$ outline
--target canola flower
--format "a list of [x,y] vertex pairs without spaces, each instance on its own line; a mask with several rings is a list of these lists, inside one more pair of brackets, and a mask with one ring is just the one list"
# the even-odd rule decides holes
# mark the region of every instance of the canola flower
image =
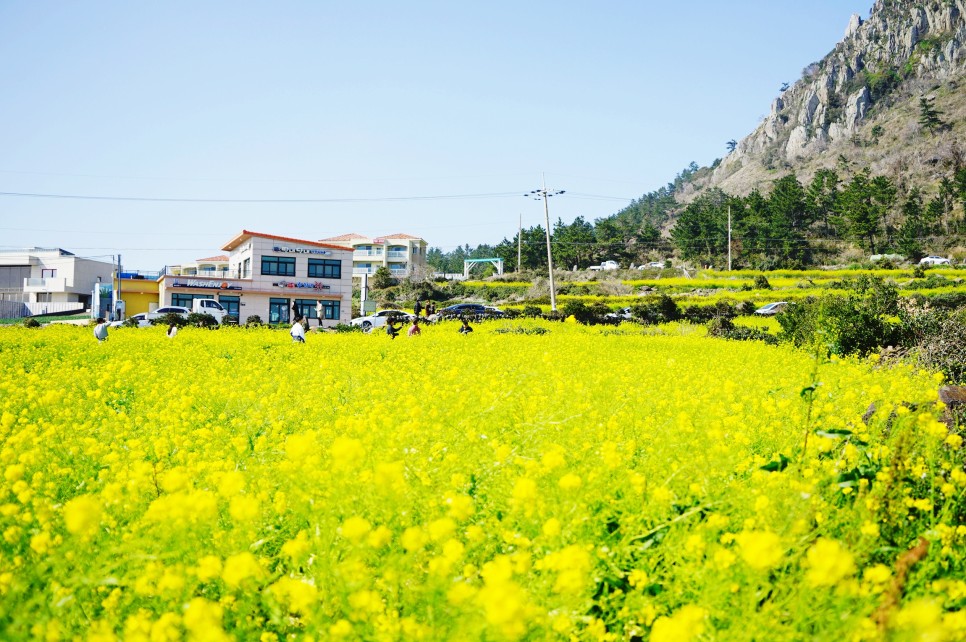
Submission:
[[[420,340],[391,342],[383,335],[310,335],[305,345],[293,345],[285,333],[262,329],[183,330],[172,343],[160,328],[116,330],[107,344],[93,343],[83,327],[0,328],[0,639],[221,640],[832,639],[905,639],[926,630],[934,640],[964,638],[966,488],[961,435],[939,421],[936,376],[904,367],[885,369],[873,360],[819,360],[790,348],[708,339],[686,331],[655,335],[642,328],[588,328],[569,323],[523,322],[548,330],[542,334],[507,332],[508,322],[491,322],[466,340],[451,323],[425,327]],[[929,547],[906,569],[897,561],[922,538]]]

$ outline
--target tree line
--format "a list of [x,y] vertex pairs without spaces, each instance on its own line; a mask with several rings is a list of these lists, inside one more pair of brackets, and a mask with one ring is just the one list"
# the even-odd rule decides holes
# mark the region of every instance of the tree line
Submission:
[[[928,195],[922,188],[899,183],[886,176],[873,175],[868,168],[853,172],[841,157],[839,169],[821,169],[805,184],[792,173],[776,179],[767,195],[756,189],[746,196],[730,195],[717,188],[706,190],[686,205],[676,200],[676,193],[698,170],[693,163],[666,186],[640,197],[614,215],[591,222],[580,216],[568,224],[558,219],[550,233],[554,266],[585,268],[605,260],[616,260],[624,267],[676,255],[680,259],[698,264],[725,267],[729,255],[728,230],[730,212],[732,267],[761,269],[800,268],[830,262],[851,244],[871,254],[896,253],[913,260],[940,250],[941,239],[966,234],[966,166],[958,167],[940,180],[934,193]],[[501,257],[507,271],[516,271],[519,262],[521,269],[546,269],[546,230],[539,225],[524,229],[495,245],[464,246],[447,253],[431,247],[426,260],[438,272],[462,273],[464,259]]]

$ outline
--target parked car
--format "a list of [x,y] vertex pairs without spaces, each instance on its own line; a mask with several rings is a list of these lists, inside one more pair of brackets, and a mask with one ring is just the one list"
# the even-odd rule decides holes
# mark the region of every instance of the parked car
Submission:
[[355,318],[350,321],[350,324],[362,327],[364,331],[368,332],[373,329],[385,326],[390,318],[394,319],[399,323],[410,323],[415,316],[402,310],[388,309],[375,312],[374,314]]
[[147,317],[147,313],[139,313],[128,318],[127,320],[115,321],[108,324],[109,327],[117,327],[129,325],[133,322],[137,324],[137,327],[146,327],[151,325],[150,321]]
[[602,271],[600,270],[608,271],[615,270],[619,269],[619,264],[615,261],[611,260],[607,260],[598,265],[589,266],[588,269],[594,271]]
[[630,307],[624,307],[614,312],[606,313],[605,318],[608,319],[618,321],[631,320],[633,315]]
[[171,313],[178,314],[186,318],[191,311],[187,307],[177,306],[163,306],[151,312],[146,313],[146,319],[150,321],[151,320],[157,319],[167,314]]
[[951,265],[950,259],[938,256],[931,255],[922,258],[919,262],[920,265],[930,265],[934,266],[941,265]]
[[777,314],[783,310],[788,304],[787,302],[782,301],[778,302],[773,302],[755,310],[754,314],[765,316],[769,316]]
[[439,316],[444,319],[463,316],[470,317],[480,317],[486,315],[486,306],[481,304],[469,303],[457,304],[443,308],[438,311]]
[[665,262],[656,261],[640,265],[638,269],[642,270],[647,269],[663,269],[665,266]]
[[492,318],[500,318],[506,315],[504,311],[496,307],[492,306],[484,306],[484,310],[483,314],[487,317]]

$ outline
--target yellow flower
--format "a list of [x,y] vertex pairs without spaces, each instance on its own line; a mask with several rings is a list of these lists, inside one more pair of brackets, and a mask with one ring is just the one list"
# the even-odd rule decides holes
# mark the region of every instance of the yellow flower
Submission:
[[778,535],[770,531],[743,531],[735,534],[735,540],[739,547],[739,555],[746,564],[752,568],[760,571],[769,569],[778,565],[784,557],[785,549]]
[[370,532],[372,527],[369,521],[362,517],[357,516],[353,516],[344,521],[339,529],[339,533],[348,540],[357,544],[362,542]]
[[102,511],[102,507],[99,501],[92,495],[81,495],[67,502],[64,507],[63,511],[66,529],[72,534],[89,540],[99,529]]
[[804,563],[809,567],[805,577],[807,583],[813,587],[826,586],[832,586],[855,573],[856,568],[852,554],[838,541],[825,538],[820,538],[808,549]]
[[263,574],[263,570],[252,553],[246,551],[229,557],[225,561],[222,576],[223,581],[231,588],[238,588],[247,578],[255,578],[259,577]]
[[703,609],[694,605],[685,605],[672,615],[659,617],[654,623],[651,631],[650,642],[687,642],[694,639],[704,631],[707,612]]

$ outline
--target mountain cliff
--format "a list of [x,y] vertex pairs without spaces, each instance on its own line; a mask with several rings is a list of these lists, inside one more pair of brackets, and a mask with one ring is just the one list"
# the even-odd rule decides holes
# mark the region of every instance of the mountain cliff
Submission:
[[[848,22],[843,38],[823,60],[805,66],[801,79],[784,89],[774,100],[769,113],[752,133],[740,140],[723,160],[699,173],[676,196],[685,202],[707,187],[718,187],[731,194],[745,195],[755,189],[767,192],[778,177],[792,172],[805,182],[821,168],[867,167],[874,174],[887,176],[900,185],[917,184],[928,191],[949,169],[962,167],[966,151],[959,142],[966,119],[966,94],[961,88],[966,72],[966,0],[937,0],[926,2],[903,0],[878,0],[865,20],[854,14]],[[927,129],[921,122],[923,105],[929,105],[941,120],[941,126]]]

